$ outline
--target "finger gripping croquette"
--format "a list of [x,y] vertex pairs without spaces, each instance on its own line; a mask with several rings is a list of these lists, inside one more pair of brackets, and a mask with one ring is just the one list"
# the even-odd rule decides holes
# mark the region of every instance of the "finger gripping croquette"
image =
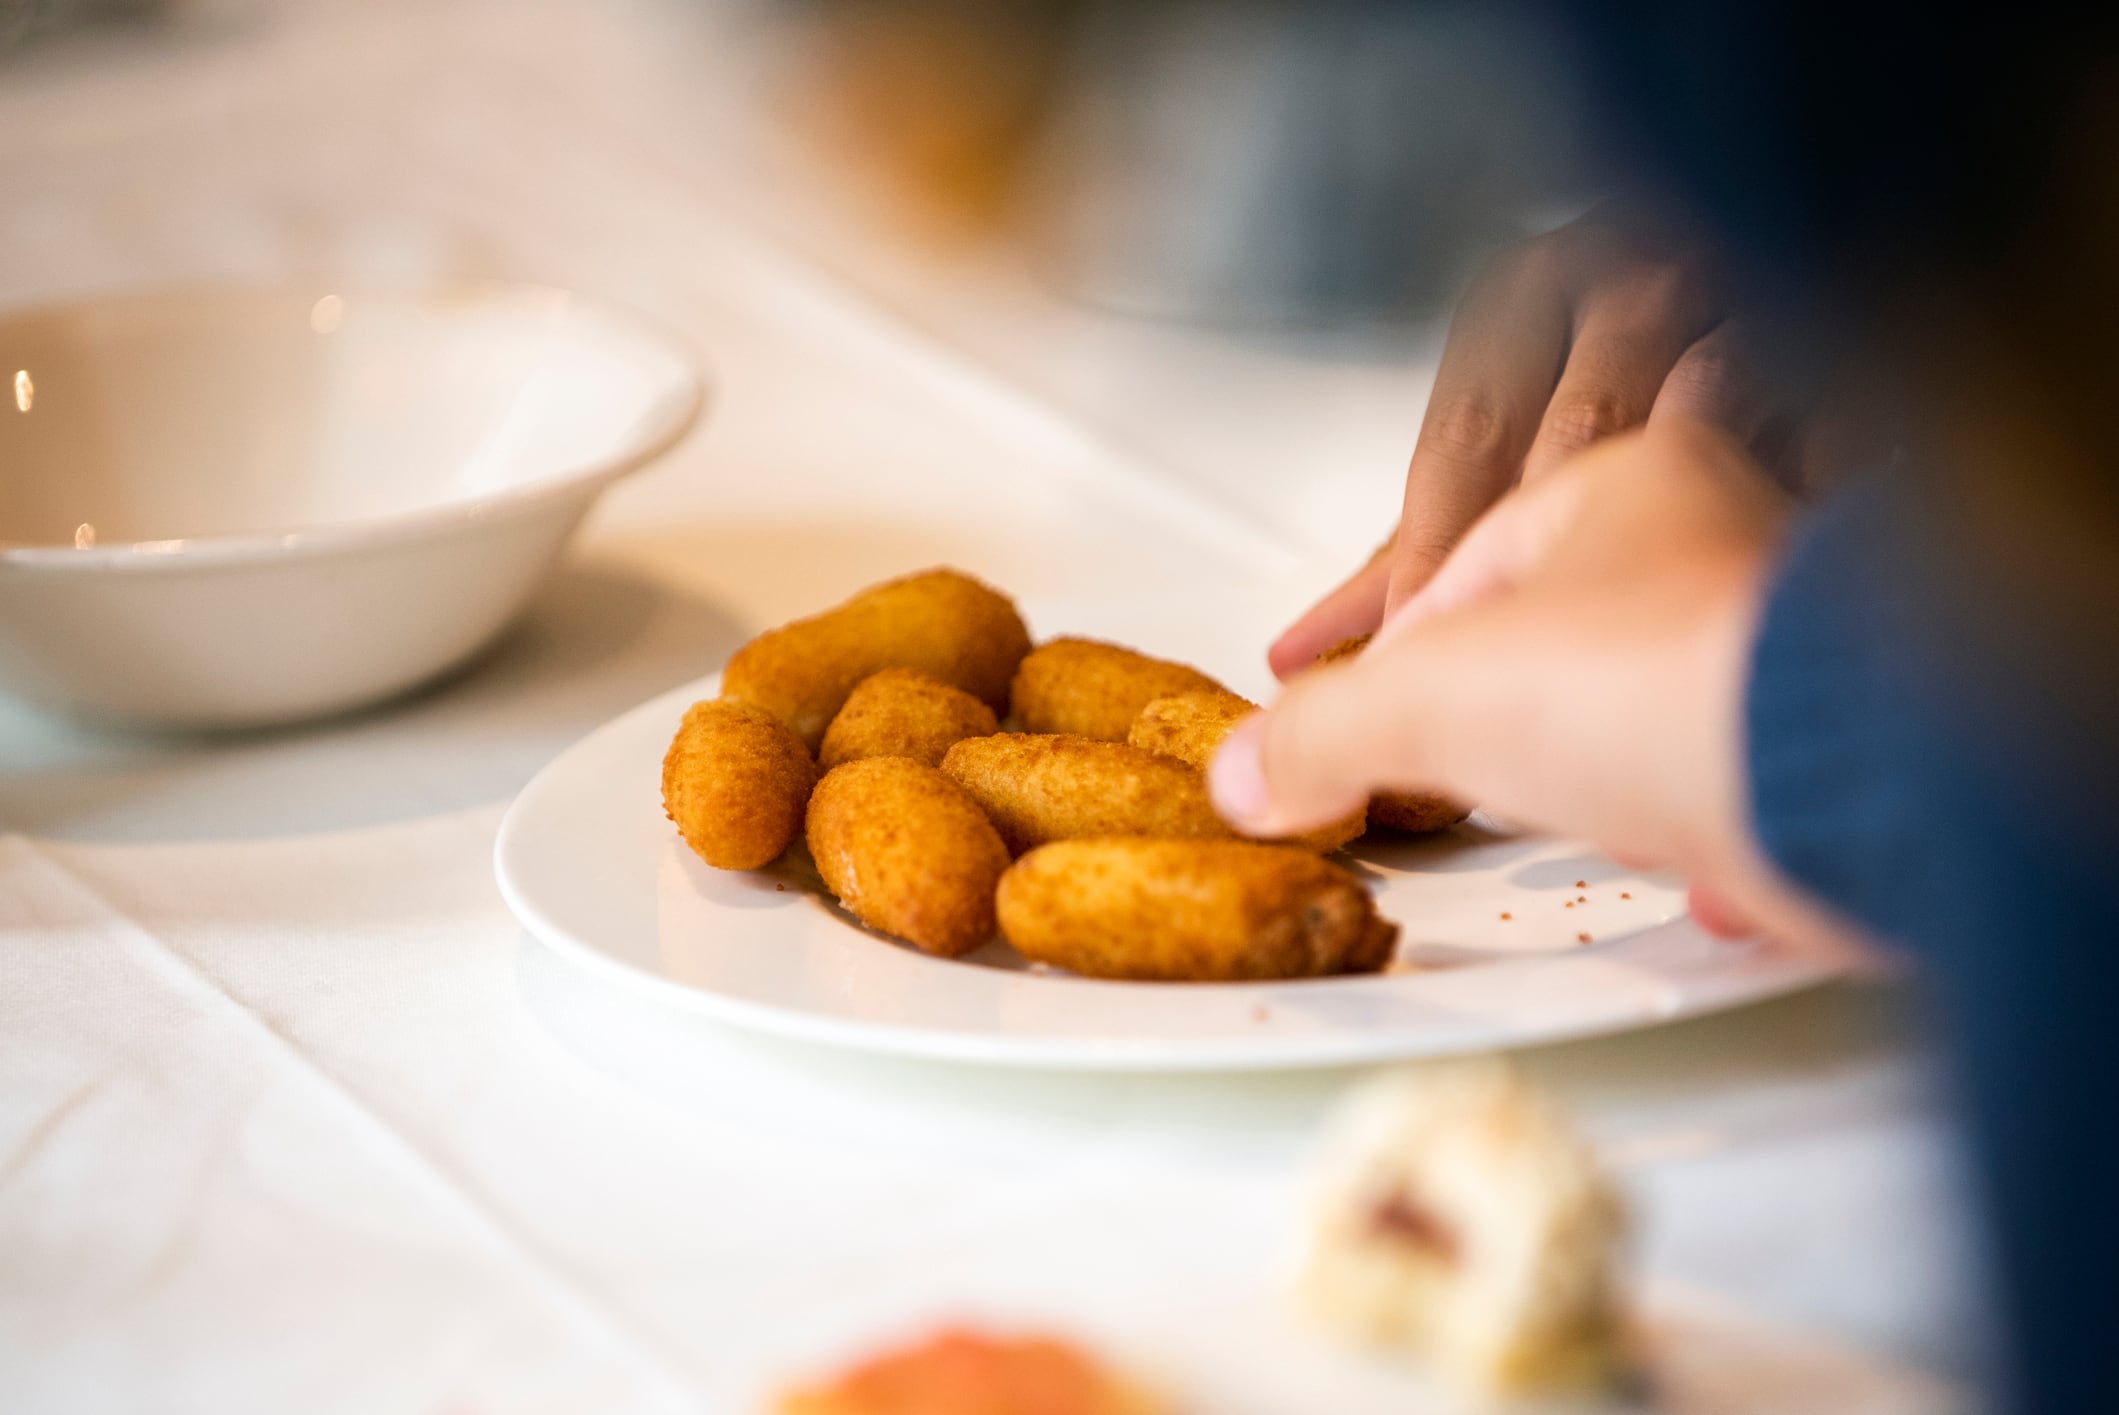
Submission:
[[938,956],[955,957],[977,948],[993,936],[995,887],[1011,858],[1000,837],[970,796],[936,769],[906,758],[878,757],[846,763],[825,774],[809,800],[805,837],[821,877],[837,898],[863,923]]
[[[1367,818],[1369,825],[1411,833],[1424,833],[1440,830],[1466,818],[1471,808],[1447,797],[1430,793],[1386,791],[1374,793],[1368,804]],[[1357,656],[1370,642],[1371,635],[1362,635],[1342,641],[1320,654],[1316,663],[1323,665]]]
[[962,786],[987,814],[1012,852],[1019,853],[1050,841],[1096,835],[1124,835],[1217,838],[1232,834],[1213,809],[1200,774],[1180,762],[1121,742],[1100,741],[1078,736],[1010,733],[963,740],[950,749],[941,771]]
[[1134,721],[1147,702],[1176,693],[1220,689],[1220,683],[1196,669],[1095,640],[1069,637],[1053,639],[1028,654],[1015,672],[1010,696],[1012,715],[1026,732],[1078,735],[1113,742],[1125,742]]
[[935,767],[956,741],[999,731],[994,711],[973,695],[913,669],[887,669],[863,679],[828,726],[819,754],[819,765],[827,771],[848,761],[881,756],[903,756]]
[[1352,875],[1302,849],[1241,841],[1105,838],[1062,841],[1029,852],[1003,875],[996,900],[1002,934],[1025,958],[1095,977],[1149,981],[1228,981],[1307,977],[1380,968],[1394,948],[1398,927],[1377,917],[1370,896]]
[[663,762],[662,789],[665,811],[689,846],[706,862],[721,869],[756,869],[777,858],[802,828],[805,808],[816,780],[816,768],[805,745],[781,719],[757,706],[720,699],[698,702],[686,712]]
[[835,609],[763,633],[734,653],[723,672],[723,695],[755,704],[783,718],[813,751],[857,684],[880,670],[897,667],[917,669],[974,695],[996,712],[1006,709],[1010,680],[1031,646],[1028,631],[1010,599],[977,580],[951,569],[932,569],[864,590]]
[[[1203,773],[1224,740],[1243,720],[1258,711],[1257,705],[1235,693],[1217,689],[1179,694],[1156,699],[1144,707],[1129,733],[1129,743],[1185,762]],[[1360,836],[1366,828],[1366,810],[1358,810],[1353,815],[1284,841],[1323,853],[1339,849]]]

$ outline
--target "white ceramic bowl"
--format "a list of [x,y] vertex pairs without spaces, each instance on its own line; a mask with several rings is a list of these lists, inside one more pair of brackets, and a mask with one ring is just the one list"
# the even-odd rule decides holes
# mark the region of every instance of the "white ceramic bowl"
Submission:
[[382,700],[434,677],[489,643],[523,606],[598,493],[673,444],[689,428],[703,401],[696,364],[674,340],[619,310],[562,291],[534,287],[485,286],[421,296],[207,290],[107,298],[0,315],[0,690],[91,718],[170,727],[237,727],[294,721]]

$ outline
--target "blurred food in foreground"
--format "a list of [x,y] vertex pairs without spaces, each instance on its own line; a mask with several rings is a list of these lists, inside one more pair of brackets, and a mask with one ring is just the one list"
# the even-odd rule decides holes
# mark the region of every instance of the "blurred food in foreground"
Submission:
[[1333,1118],[1322,1148],[1302,1296],[1321,1321],[1366,1343],[1415,1353],[1460,1387],[1487,1392],[1606,1392],[1625,1385],[1632,1374],[1622,1267],[1627,1224],[1618,1193],[1556,1105],[1509,1064],[1496,1059],[1413,1067],[1375,1077],[1356,1088]]
[[774,1415],[1175,1415],[1175,1408],[1134,1382],[1105,1368],[1095,1358],[1068,1342],[1045,1336],[998,1336],[971,1329],[942,1330],[923,1341],[869,1358],[827,1383],[800,1388],[780,1398]]

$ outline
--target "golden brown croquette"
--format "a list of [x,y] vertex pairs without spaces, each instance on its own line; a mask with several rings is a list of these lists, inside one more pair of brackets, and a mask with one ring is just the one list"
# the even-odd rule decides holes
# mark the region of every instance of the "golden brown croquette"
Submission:
[[817,771],[805,745],[785,723],[760,707],[722,699],[698,702],[688,709],[663,760],[662,789],[665,811],[689,846],[708,863],[722,869],[756,869],[777,858],[800,830]]
[[994,890],[1011,857],[998,834],[970,796],[936,769],[906,758],[880,757],[848,762],[826,773],[811,796],[805,836],[821,877],[841,903],[865,924],[938,956],[955,957],[977,948],[994,936]]
[[784,719],[813,751],[857,684],[883,668],[914,668],[974,695],[998,713],[1006,707],[1010,680],[1030,647],[1029,633],[1010,599],[971,577],[947,568],[925,571],[864,590],[835,609],[764,632],[733,654],[723,672],[723,695],[760,706]]
[[1007,871],[998,887],[997,914],[1003,935],[1025,958],[1095,977],[1152,981],[1227,981],[1305,977],[1379,969],[1395,947],[1397,926],[1377,917],[1371,898],[1351,874],[1303,849],[1241,841],[1097,838],[1056,842],[1029,852]]

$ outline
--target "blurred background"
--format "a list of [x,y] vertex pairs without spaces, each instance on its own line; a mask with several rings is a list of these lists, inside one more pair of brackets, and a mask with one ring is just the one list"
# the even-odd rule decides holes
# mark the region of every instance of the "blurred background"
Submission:
[[1349,0],[622,0],[614,5],[555,0],[0,0],[1,296],[13,301],[172,279],[334,277],[386,285],[495,274],[568,284],[653,309],[673,302],[686,230],[733,219],[1143,459],[1264,521],[1280,500],[1247,492],[1332,467],[1374,474],[1324,477],[1300,524],[1274,526],[1327,559],[1361,553],[1384,533],[1445,310],[1486,253],[1524,232],[1560,222],[1595,197],[1569,63],[1527,6]]

